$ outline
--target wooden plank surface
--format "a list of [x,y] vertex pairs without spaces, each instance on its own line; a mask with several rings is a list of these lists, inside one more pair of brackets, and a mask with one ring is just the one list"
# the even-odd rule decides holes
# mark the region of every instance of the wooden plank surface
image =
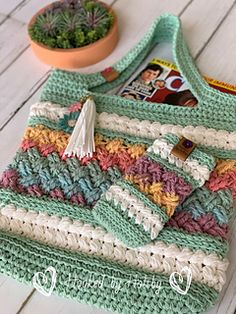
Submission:
[[0,12],[6,15],[10,15],[16,8],[21,6],[24,3],[28,1],[22,0],[6,0],[8,1],[1,0],[0,7]]
[[[206,47],[198,58],[197,62],[202,72],[223,81],[236,85],[236,78],[235,74],[236,68],[236,39],[235,34],[236,8],[236,4],[234,6],[225,19],[222,24],[211,39],[207,44]],[[209,60],[213,60],[210,63]]]
[[2,22],[3,24],[3,21],[7,19],[7,16],[1,13],[0,14],[0,26]]
[[95,307],[84,304],[78,304],[77,302],[73,301],[68,301],[62,298],[53,295],[48,298],[37,292],[35,292],[32,298],[29,300],[27,304],[21,312],[21,314],[32,314],[39,305],[40,303],[40,312],[37,313],[47,313],[76,314],[80,313],[87,314],[114,314],[111,312],[100,309],[95,308]]
[[0,77],[0,88],[1,92],[0,105],[1,109],[0,124],[0,130],[7,122],[24,103],[26,99],[28,99],[34,93],[34,89],[37,87],[37,83],[41,81],[45,74],[50,68],[46,65],[40,64],[32,53],[30,49],[27,49],[13,64],[13,66],[9,67]]
[[[189,45],[192,53],[195,57],[202,53],[200,51],[211,51],[211,49],[206,49],[206,45],[219,26],[226,17],[228,13],[232,8],[236,0],[219,1],[211,0],[206,1],[204,0],[198,0],[192,2],[182,14],[181,19],[184,29],[184,34],[185,38]],[[209,61],[212,59],[208,59],[209,68],[213,66]],[[221,42],[218,37],[218,43]]]
[[21,284],[10,278],[5,277],[2,277],[2,281],[0,278],[0,300],[1,308],[0,310],[2,314],[10,314],[17,313],[18,310],[31,291],[32,289],[29,287],[23,284]]
[[13,63],[16,58],[23,52],[28,45],[27,37],[26,28],[25,24],[16,20],[12,18],[8,18],[1,26],[0,24],[0,51],[1,55],[0,66],[0,73],[4,73],[3,72],[9,65]]
[[[93,67],[85,68],[81,71],[87,73],[101,70],[120,59],[143,35],[154,18],[165,11],[181,15],[185,36],[201,70],[205,74],[236,84],[234,70],[236,62],[236,41],[234,31],[236,14],[235,1],[231,0],[222,1],[214,0],[178,0],[174,1],[136,0],[105,1],[113,4],[119,17],[120,25],[120,41],[114,52],[107,58]],[[42,6],[51,1],[45,0],[41,1],[31,0],[24,1],[16,0],[0,1],[0,23],[4,21],[0,27],[0,71],[5,70],[0,77],[0,88],[1,92],[0,101],[0,173],[10,161],[18,145],[28,117],[29,108],[38,98],[40,91],[39,87],[46,78],[49,67],[42,64],[35,58],[27,47],[28,43],[25,36],[26,24],[32,15]],[[43,314],[56,313],[68,314],[79,313],[88,314],[109,313],[86,305],[81,305],[75,302],[53,296],[47,298],[35,291],[31,297],[32,289],[26,287],[11,279],[0,275],[0,289],[1,313],[7,314],[18,313],[26,313]],[[231,263],[227,273],[227,283],[221,294],[218,304],[207,313],[212,314],[220,313],[233,314],[236,307],[236,249],[236,223],[234,219],[231,231],[231,249],[229,257]],[[6,299],[6,292],[11,289],[12,300]],[[17,35],[19,29],[23,30]],[[11,37],[15,37],[14,42]]]

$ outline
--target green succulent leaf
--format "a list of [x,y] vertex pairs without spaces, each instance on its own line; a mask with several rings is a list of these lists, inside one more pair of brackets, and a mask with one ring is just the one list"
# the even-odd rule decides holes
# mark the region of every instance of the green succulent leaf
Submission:
[[59,24],[60,30],[64,31],[73,32],[79,27],[81,23],[80,22],[80,17],[79,13],[72,13],[69,11],[65,11],[61,13],[60,18],[60,22]]
[[54,14],[50,12],[45,12],[47,13],[37,16],[35,24],[34,24],[36,28],[44,34],[46,35],[53,36],[56,34],[59,21],[59,16]]

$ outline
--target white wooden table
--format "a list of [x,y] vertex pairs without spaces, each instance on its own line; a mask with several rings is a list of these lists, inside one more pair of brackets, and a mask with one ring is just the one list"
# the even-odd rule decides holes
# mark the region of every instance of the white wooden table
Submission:
[[[151,0],[107,0],[115,9],[119,18],[121,38],[117,48],[107,59],[92,67],[83,69],[84,73],[101,70],[116,61],[130,49],[143,35],[154,18],[164,12],[170,12],[180,16],[182,20],[186,39],[202,73],[236,85],[236,1],[232,0],[167,0],[163,1]],[[31,16],[42,6],[48,4],[52,0],[0,0],[0,173],[11,160],[17,148],[26,125],[30,105],[36,101],[49,74],[50,67],[41,64],[34,56],[29,48],[27,37],[26,26]],[[67,314],[80,313],[84,314],[109,313],[98,309],[54,296],[46,297],[34,290],[0,274],[0,314],[14,314],[18,313],[25,314],[53,313]],[[235,218],[231,226],[230,240],[231,250],[229,254],[230,264],[227,274],[227,282],[216,306],[207,314],[234,314],[236,309],[236,224]]]

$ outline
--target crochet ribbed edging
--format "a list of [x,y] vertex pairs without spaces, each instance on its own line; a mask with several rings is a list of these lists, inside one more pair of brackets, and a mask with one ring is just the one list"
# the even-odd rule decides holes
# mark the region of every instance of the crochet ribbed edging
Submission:
[[[192,283],[186,295],[181,295],[170,287],[169,282],[169,277],[162,274],[154,274],[144,271],[136,272],[133,268],[116,263],[104,260],[98,257],[89,257],[81,253],[76,253],[68,252],[45,245],[30,241],[17,236],[8,234],[0,231],[0,246],[1,250],[0,261],[1,270],[21,282],[32,285],[32,279],[35,273],[53,265],[57,272],[57,281],[53,292],[61,296],[71,298],[80,302],[90,304],[119,313],[130,314],[140,313],[145,314],[150,313],[160,313],[160,311],[165,311],[165,313],[179,313],[179,311],[191,313],[201,313],[215,302],[217,297],[217,293],[213,288],[197,283]],[[120,289],[116,289],[115,299],[120,302],[114,302],[114,283],[119,284]],[[89,278],[93,281],[100,283],[99,287],[92,285],[88,286]],[[185,279],[183,284],[187,285]],[[169,298],[173,301],[169,302]]]

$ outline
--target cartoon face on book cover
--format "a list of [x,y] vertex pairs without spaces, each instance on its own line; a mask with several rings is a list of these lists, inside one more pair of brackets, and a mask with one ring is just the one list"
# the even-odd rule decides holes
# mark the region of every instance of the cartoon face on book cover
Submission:
[[134,79],[125,86],[122,89],[119,94],[120,96],[131,99],[140,100],[144,100],[150,102],[161,103],[165,103],[178,106],[182,106],[195,107],[197,104],[197,100],[191,92],[188,87],[180,73],[173,69],[170,64],[161,61],[157,59],[153,59],[152,61],[148,63]]

